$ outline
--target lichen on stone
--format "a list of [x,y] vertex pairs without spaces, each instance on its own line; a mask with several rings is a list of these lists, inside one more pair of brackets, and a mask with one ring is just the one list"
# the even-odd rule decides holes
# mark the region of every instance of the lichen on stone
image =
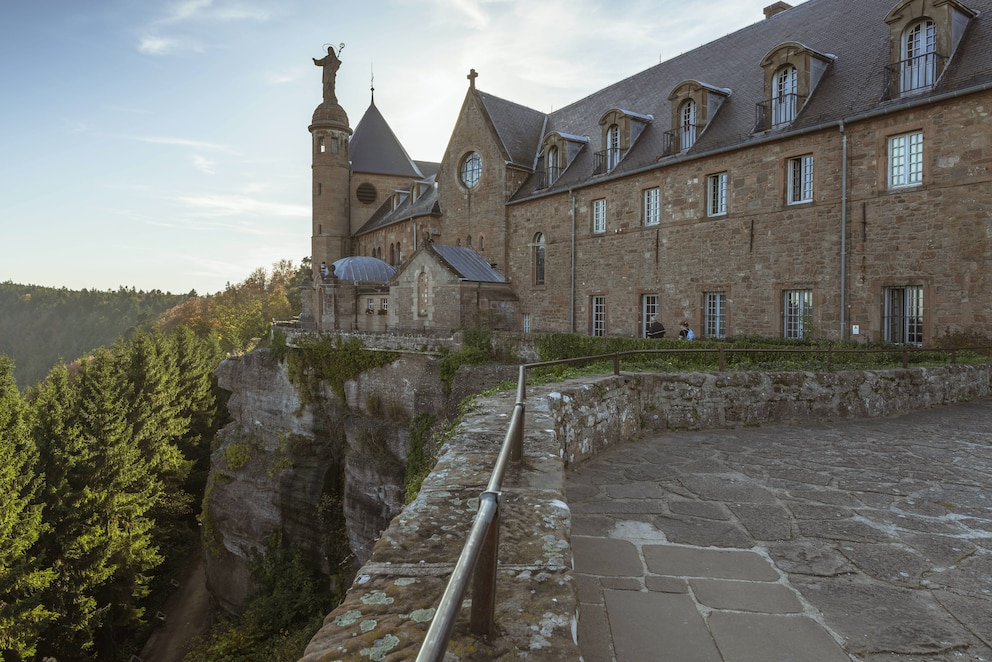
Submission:
[[363,633],[369,632],[375,629],[378,623],[378,621],[374,619],[365,619],[360,624],[360,628]]
[[418,623],[428,622],[432,620],[436,610],[432,607],[427,609],[417,609],[410,613],[410,619]]
[[383,660],[388,652],[397,646],[400,642],[399,638],[393,635],[388,635],[380,639],[375,641],[373,646],[370,648],[361,649],[360,654],[364,657],[368,657],[372,660],[377,662]]
[[387,596],[385,592],[376,590],[362,596],[361,601],[365,604],[380,604],[385,605],[392,604],[395,600],[391,597]]
[[335,617],[334,621],[335,625],[342,627],[346,627],[351,625],[357,621],[363,614],[357,610],[350,610]]

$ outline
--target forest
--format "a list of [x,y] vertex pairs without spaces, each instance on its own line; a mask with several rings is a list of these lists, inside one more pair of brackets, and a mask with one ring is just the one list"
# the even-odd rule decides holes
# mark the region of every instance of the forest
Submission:
[[[60,660],[128,660],[139,653],[169,586],[199,542],[198,518],[215,432],[225,423],[225,394],[216,387],[213,371],[225,356],[249,350],[265,335],[272,318],[285,319],[299,310],[299,284],[310,266],[282,261],[270,273],[260,268],[241,282],[209,297],[141,293],[123,289],[115,293],[71,292],[4,283],[0,289],[4,322],[29,339],[36,324],[59,324],[59,333],[39,334],[21,344],[16,357],[0,352],[0,657],[7,661],[53,658]],[[272,564],[280,563],[293,570],[285,575],[309,587],[312,579],[275,539],[272,556],[255,563],[269,599],[289,593],[297,600],[311,599],[304,589],[281,586]],[[23,347],[55,355],[54,365],[34,385],[19,388],[15,375],[18,360],[33,363]],[[293,611],[282,605],[284,629]],[[242,659],[236,651],[220,659]],[[119,337],[103,342],[117,328]],[[81,329],[79,338],[73,338],[71,329]]]

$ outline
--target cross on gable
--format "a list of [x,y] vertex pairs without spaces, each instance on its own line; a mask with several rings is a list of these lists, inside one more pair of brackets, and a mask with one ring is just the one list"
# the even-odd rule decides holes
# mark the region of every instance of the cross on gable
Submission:
[[475,87],[475,80],[479,75],[473,67],[467,77],[470,82],[470,87],[474,89]]

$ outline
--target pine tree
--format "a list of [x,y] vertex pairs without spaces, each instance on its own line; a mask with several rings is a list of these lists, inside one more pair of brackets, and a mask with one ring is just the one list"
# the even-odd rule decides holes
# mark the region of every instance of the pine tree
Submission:
[[43,604],[44,589],[51,583],[54,573],[44,567],[34,555],[34,546],[42,530],[42,505],[35,500],[40,481],[36,474],[38,456],[27,421],[27,408],[18,391],[13,377],[13,363],[5,356],[0,355],[0,657],[7,659],[29,658],[34,654],[40,632],[53,615]]

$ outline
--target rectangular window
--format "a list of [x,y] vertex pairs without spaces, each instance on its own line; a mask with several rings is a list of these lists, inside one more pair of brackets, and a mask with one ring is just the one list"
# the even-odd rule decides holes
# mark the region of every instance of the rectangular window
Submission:
[[703,322],[704,336],[708,338],[724,338],[726,334],[726,296],[725,292],[708,292],[704,294],[704,318]]
[[659,315],[659,296],[656,294],[642,294],[641,299],[641,337],[647,337],[648,329],[653,321]]
[[531,318],[530,314],[525,313],[522,317],[523,329],[523,333],[531,333]]
[[923,157],[923,136],[922,131],[891,137],[888,141],[888,159],[889,163],[888,174],[889,187],[894,188],[918,185],[922,183]]
[[598,199],[593,201],[593,233],[605,233],[606,229],[606,199]]
[[591,336],[605,336],[606,322],[606,296],[593,296],[591,299]]
[[896,288],[885,288],[884,335],[885,340],[895,343],[922,346],[923,340],[923,289],[919,286],[911,286]]
[[727,214],[727,173],[723,172],[714,175],[710,175],[707,180],[707,216],[717,216]]
[[787,198],[788,204],[810,203],[813,199],[813,155],[806,155],[788,160],[788,189]]
[[388,310],[388,299],[386,298],[381,298],[380,301],[380,308],[383,312],[384,311]]
[[373,298],[368,298],[367,301],[367,312],[370,313],[374,312],[375,308],[375,302]]
[[644,225],[646,226],[659,224],[660,220],[659,198],[660,200],[659,188],[646,189],[643,193],[643,213]]
[[812,310],[812,290],[789,290],[784,292],[783,312],[784,324],[783,333],[784,337],[800,339],[805,338],[810,329]]

